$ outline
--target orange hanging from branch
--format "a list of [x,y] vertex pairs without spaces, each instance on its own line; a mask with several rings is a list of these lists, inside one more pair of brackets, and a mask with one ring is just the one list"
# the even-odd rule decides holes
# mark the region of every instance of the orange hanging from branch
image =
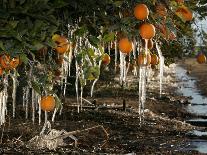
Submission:
[[176,11],[176,15],[178,16],[185,21],[191,21],[193,18],[193,14],[187,7],[183,6],[181,7],[179,7]]
[[147,6],[144,4],[137,4],[134,9],[134,16],[139,20],[143,20],[147,19],[149,14],[149,10]]
[[15,57],[11,59],[11,58],[8,54],[5,54],[1,55],[0,59],[1,67],[5,69],[6,70],[14,69],[18,66],[20,62],[19,57]]
[[138,56],[138,57],[137,61],[139,66],[142,65],[147,65],[148,66],[149,65],[151,61],[151,57],[150,53],[146,52],[148,53],[140,53]]
[[155,29],[154,25],[146,23],[144,24],[142,24],[139,28],[139,32],[142,38],[145,39],[152,39],[155,35]]
[[155,54],[151,54],[151,65],[157,65],[159,62],[159,57]]
[[69,50],[70,47],[69,42],[66,37],[56,34],[54,36],[53,34],[52,40],[56,43],[56,47],[55,48],[56,52],[60,54],[64,54],[65,52]]
[[53,111],[55,107],[55,101],[54,97],[49,95],[50,96],[44,96],[42,97],[40,102],[41,108],[43,111],[48,111],[46,112]]
[[108,65],[110,63],[110,59],[111,59],[109,55],[106,53],[103,55],[102,62],[104,65]]
[[131,52],[132,50],[132,42],[128,40],[130,39],[126,38],[122,38],[119,42],[119,49],[122,53],[126,53],[127,54]]

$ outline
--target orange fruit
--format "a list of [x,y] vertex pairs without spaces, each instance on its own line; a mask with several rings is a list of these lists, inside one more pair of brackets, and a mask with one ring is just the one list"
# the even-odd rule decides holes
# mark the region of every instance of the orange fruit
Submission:
[[4,54],[2,55],[1,55],[0,59],[1,67],[5,69],[9,69],[10,67],[10,56],[8,54]]
[[19,65],[20,61],[19,57],[15,57],[14,59],[13,57],[10,63],[11,69],[13,69],[17,67]]
[[142,24],[139,28],[139,32],[142,38],[145,39],[152,39],[155,35],[155,29],[154,25],[146,23],[144,24]]
[[197,56],[197,61],[199,64],[203,64],[206,63],[206,56],[202,53]]
[[159,57],[155,54],[151,54],[151,65],[157,65],[159,62]]
[[124,38],[120,40],[118,44],[119,44],[119,49],[122,53],[126,53],[127,54],[131,52],[132,50],[132,42],[127,39],[129,38]]
[[110,62],[110,56],[106,53],[105,53],[102,59],[102,63],[105,65],[108,65]]
[[166,7],[162,4],[158,4],[156,7],[156,12],[159,16],[164,17],[168,16],[167,15],[167,11]]
[[55,48],[56,52],[60,54],[64,54],[65,52],[69,50],[70,47],[69,42],[66,37],[58,35],[59,34],[54,34],[56,35],[53,35],[52,39],[56,44],[57,46]]
[[13,69],[17,67],[19,65],[20,61],[19,57],[15,57],[11,59],[9,55],[8,54],[5,54],[1,55],[0,59],[1,67],[7,70]]
[[187,7],[183,6],[181,7],[180,7],[176,10],[176,14],[184,20],[187,21],[191,21],[193,18],[193,14]]
[[40,102],[41,106],[41,109],[44,111],[48,111],[46,112],[53,111],[55,107],[55,100],[53,96],[47,95],[49,96],[44,96],[42,97]]
[[[149,39],[148,42],[148,49],[152,50],[150,49],[152,49],[154,44],[152,39]],[[142,39],[142,45],[145,49],[145,41],[146,40]]]
[[145,54],[147,53],[141,53],[138,55],[138,59],[137,59],[139,67],[141,65],[149,65],[151,61],[151,57],[150,53]]
[[149,14],[149,10],[147,6],[144,4],[137,4],[134,9],[134,16],[139,20],[143,20],[147,19]]

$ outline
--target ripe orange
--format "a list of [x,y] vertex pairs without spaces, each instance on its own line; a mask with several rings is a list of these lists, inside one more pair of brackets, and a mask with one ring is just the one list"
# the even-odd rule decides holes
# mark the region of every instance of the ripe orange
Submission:
[[141,53],[138,55],[138,59],[137,59],[139,67],[141,65],[149,65],[151,61],[151,57],[150,53],[145,54],[147,53]]
[[18,66],[20,62],[19,57],[15,57],[11,59],[9,55],[8,54],[5,54],[1,55],[0,59],[1,67],[7,70],[13,69],[17,67]]
[[56,35],[53,35],[52,39],[56,44],[57,46],[55,48],[56,52],[60,54],[64,54],[65,52],[69,50],[70,47],[69,42],[66,37],[58,35],[59,34],[54,34]]
[[159,16],[164,17],[168,16],[167,15],[167,11],[166,7],[162,4],[158,4],[156,7],[156,12]]
[[132,42],[127,39],[129,38],[124,38],[120,40],[119,43],[119,49],[122,53],[126,53],[127,54],[131,52],[132,50]]
[[197,61],[199,64],[203,64],[206,63],[206,56],[202,53],[197,56]]
[[151,65],[157,65],[159,63],[159,59],[157,55],[155,54],[151,54]]
[[180,7],[176,10],[176,14],[184,20],[187,21],[191,21],[193,18],[193,14],[187,7],[183,6],[181,7]]
[[16,57],[12,59],[10,63],[11,69],[13,69],[17,67],[19,65],[20,61],[19,57]]
[[134,16],[139,20],[143,20],[147,19],[149,14],[149,10],[147,6],[144,4],[137,4],[134,9]]
[[[149,39],[148,42],[148,49],[151,50],[152,49],[154,44],[152,39]],[[145,41],[146,40],[142,39],[142,45],[145,49]]]
[[108,65],[110,62],[110,56],[106,53],[105,53],[102,59],[102,63],[105,65]]
[[41,109],[44,111],[50,112],[48,111],[53,111],[55,107],[55,101],[54,97],[49,95],[50,96],[44,96],[42,97],[40,102],[41,106]]
[[139,28],[139,32],[142,38],[145,39],[152,39],[155,35],[155,29],[154,25],[146,23],[144,24],[142,24]]

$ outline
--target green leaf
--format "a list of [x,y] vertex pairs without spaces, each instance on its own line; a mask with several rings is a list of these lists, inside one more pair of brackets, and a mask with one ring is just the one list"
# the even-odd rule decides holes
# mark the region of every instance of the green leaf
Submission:
[[95,67],[92,66],[88,66],[90,67],[86,67],[84,70],[84,73],[85,79],[89,80],[93,80],[98,79],[100,74],[100,70],[99,66],[93,66]]
[[23,63],[27,64],[28,62],[28,58],[26,54],[22,53],[21,55],[20,53],[20,59]]
[[89,58],[91,63],[94,65],[94,62],[93,57],[95,56],[94,51],[92,48],[88,48],[87,50],[87,54]]
[[121,7],[121,6],[123,3],[123,1],[115,1],[114,4],[116,7]]
[[84,35],[87,31],[87,28],[84,26],[81,27],[74,32],[75,36],[79,36],[80,37]]
[[0,41],[0,47],[3,51],[7,51],[6,50],[4,46],[2,41]]
[[44,45],[42,43],[36,42],[34,45],[35,50],[38,50],[44,47]]
[[105,42],[109,42],[114,40],[115,38],[115,33],[111,33],[113,32],[109,33],[105,35],[104,34],[103,41]]
[[58,94],[53,94],[55,98],[56,107],[55,105],[56,109],[58,109],[62,107],[62,103],[60,99],[57,95]]
[[32,87],[38,94],[41,94],[41,91],[39,83],[38,83],[35,81],[31,81]]
[[97,37],[93,36],[89,36],[88,39],[91,45],[96,46],[94,47],[98,47],[99,41],[99,39]]
[[9,21],[8,23],[13,29],[16,28],[16,27],[19,22],[20,21]]

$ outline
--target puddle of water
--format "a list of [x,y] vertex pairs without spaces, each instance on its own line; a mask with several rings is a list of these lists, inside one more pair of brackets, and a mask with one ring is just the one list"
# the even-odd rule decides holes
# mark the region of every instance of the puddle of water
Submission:
[[190,145],[189,151],[190,150],[193,148],[195,148],[193,149],[201,153],[207,153],[207,146],[206,148],[207,144],[207,141],[206,140],[196,139],[198,140],[194,139],[196,140],[191,140]]
[[[207,97],[201,95],[198,90],[195,83],[196,81],[196,79],[194,79],[186,74],[186,70],[179,66],[176,66],[175,71],[177,79],[179,79],[179,89],[178,89],[183,96],[190,97],[189,102],[193,105],[188,105],[187,108],[188,112],[199,115],[206,116],[207,116],[207,105],[205,105],[207,102]],[[184,149],[191,150],[195,150],[201,153],[207,153],[207,140],[199,139],[193,139],[189,142],[189,146],[186,148]],[[193,125],[203,126],[207,126],[207,119],[190,119],[192,120],[187,120],[187,122]],[[202,136],[207,136],[207,132],[195,131],[193,131],[189,134],[191,134],[198,137],[198,138]]]
[[[193,106],[189,105],[187,106],[187,110],[191,113],[197,114],[198,115],[207,116],[207,107],[205,105],[201,105],[207,103],[207,97],[201,95],[196,87],[195,81],[196,80],[186,74],[186,70],[179,66],[176,66],[175,71],[176,69],[176,76],[178,80],[179,78],[179,90],[182,95],[187,97],[191,97],[193,98],[188,100],[193,104]],[[197,104],[199,105],[196,105]]]

